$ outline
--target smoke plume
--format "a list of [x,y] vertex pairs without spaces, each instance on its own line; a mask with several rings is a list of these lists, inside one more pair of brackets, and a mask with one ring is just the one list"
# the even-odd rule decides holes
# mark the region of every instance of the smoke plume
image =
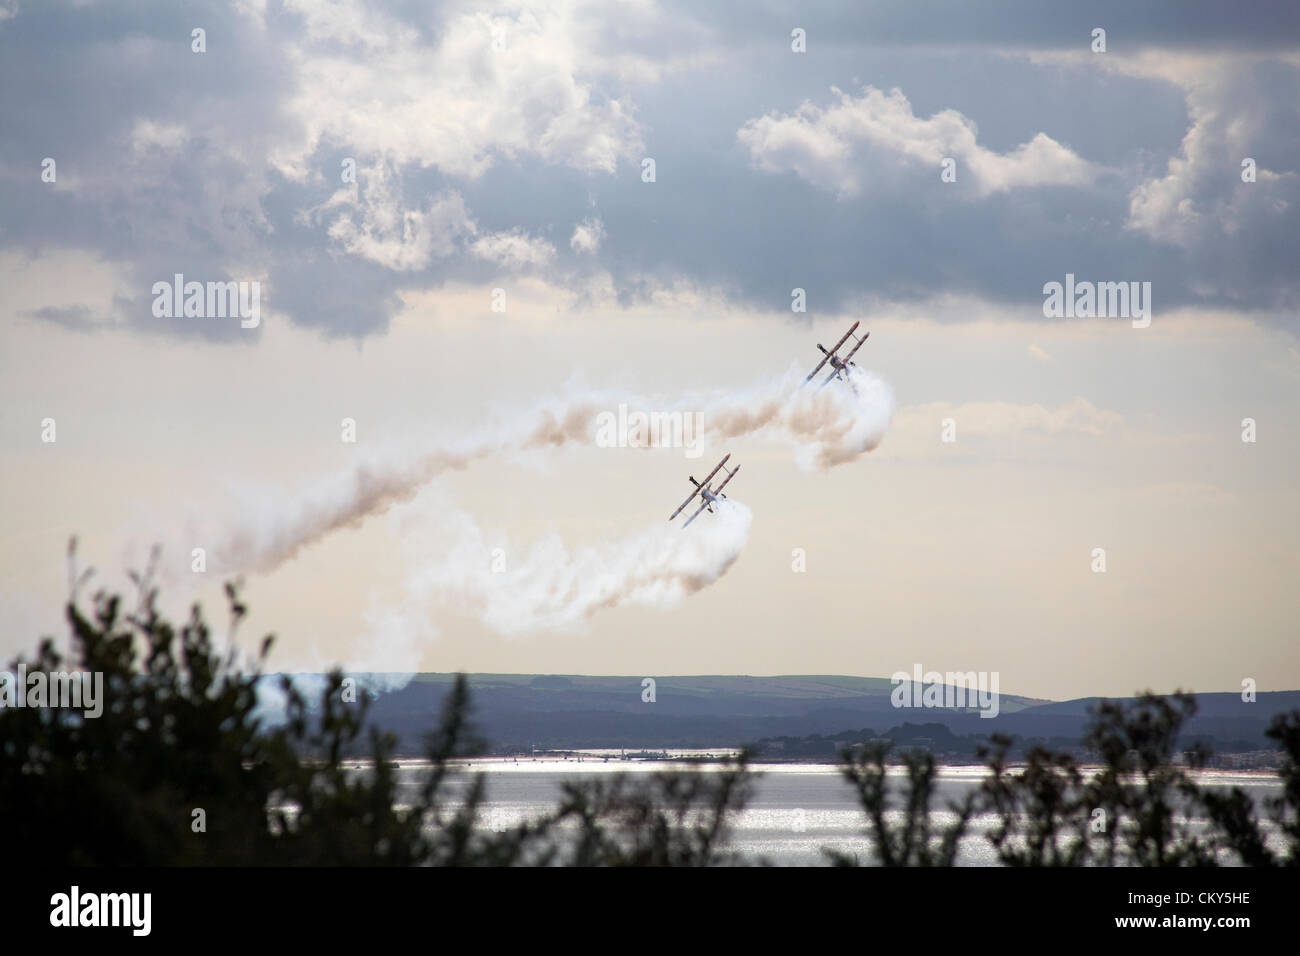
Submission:
[[424,527],[409,536],[407,547],[412,556],[407,586],[407,613],[389,612],[389,620],[420,620],[431,603],[438,602],[456,611],[478,617],[500,634],[511,636],[543,630],[569,630],[580,627],[598,611],[631,605],[663,609],[674,607],[691,594],[712,585],[734,565],[748,540],[753,511],[733,498],[718,503],[714,515],[704,515],[684,533],[680,522],[658,524],[620,540],[570,547],[555,533],[542,537],[525,550],[495,539],[490,543],[471,515],[452,509],[432,509],[425,513]]
[[498,426],[476,440],[417,452],[368,456],[350,469],[326,477],[297,495],[235,494],[232,514],[215,534],[191,526],[188,539],[214,541],[214,564],[224,570],[270,571],[297,555],[305,547],[412,497],[441,474],[505,452],[554,449],[595,440],[597,418],[622,404],[686,414],[702,412],[705,439],[713,443],[751,435],[785,442],[794,448],[796,462],[805,469],[828,468],[851,461],[879,445],[893,413],[893,397],[888,385],[875,376],[852,369],[849,382],[836,382],[825,388],[805,387],[796,372],[749,390],[682,399],[669,405],[625,395],[588,391],[552,401]]

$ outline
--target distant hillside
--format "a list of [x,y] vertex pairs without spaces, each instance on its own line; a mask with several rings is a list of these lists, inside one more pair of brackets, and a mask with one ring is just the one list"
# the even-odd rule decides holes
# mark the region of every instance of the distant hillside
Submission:
[[[985,735],[998,731],[1024,737],[1075,741],[1083,731],[1088,708],[1101,698],[1056,702],[1010,694],[1000,694],[998,717],[982,718],[974,708],[894,708],[891,702],[892,683],[887,679],[820,675],[655,677],[655,702],[643,702],[642,677],[469,674],[477,726],[496,750],[626,747],[632,749],[733,747],[767,738],[830,735],[867,728],[883,735],[906,724],[942,724],[953,736]],[[422,736],[433,726],[454,676],[447,674],[358,674],[358,682],[378,697],[371,715],[376,724],[399,734],[404,752],[418,752]],[[1197,694],[1201,710],[1188,732],[1214,740],[1217,749],[1258,750],[1269,746],[1262,732],[1275,712],[1300,707],[1300,691],[1261,693],[1256,703],[1246,704],[1235,694]],[[294,675],[294,680],[308,686],[319,684],[320,675]],[[268,695],[268,709],[273,710],[274,693]]]
[[[488,739],[503,749],[598,747],[729,747],[779,733],[801,734],[895,722],[899,714],[889,701],[893,686],[888,679],[835,676],[696,676],[655,678],[655,702],[644,702],[641,677],[542,676],[470,674],[477,721]],[[381,695],[374,712],[376,722],[404,733],[426,724],[452,680],[452,675],[420,674],[400,690]],[[1046,702],[1017,696],[1002,696],[999,705],[1010,712]]]

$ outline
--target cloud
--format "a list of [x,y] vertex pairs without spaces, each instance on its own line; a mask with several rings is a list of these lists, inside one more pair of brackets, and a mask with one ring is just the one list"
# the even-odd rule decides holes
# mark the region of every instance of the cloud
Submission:
[[457,177],[478,178],[498,160],[530,155],[586,172],[613,173],[619,159],[636,155],[643,139],[630,101],[609,94],[596,83],[604,63],[585,24],[591,8],[566,2],[543,3],[512,14],[503,6],[493,13],[454,4],[432,35],[355,0],[329,4],[291,0],[286,7],[302,21],[303,31],[292,35],[283,54],[296,80],[288,105],[298,134],[278,148],[273,160],[285,174],[301,178],[310,173],[310,159],[325,142],[345,144],[362,156],[380,156],[401,166],[433,167]]
[[[1294,169],[1299,142],[1300,108],[1294,96],[1273,96],[1274,90],[1300,88],[1300,69],[1279,63],[1269,66],[1250,61],[1239,63],[1228,60],[1183,79],[1190,125],[1177,155],[1170,157],[1162,174],[1146,178],[1131,191],[1127,227],[1161,241],[1189,247],[1255,233],[1277,234],[1279,228],[1294,233],[1300,201],[1300,175]],[[1255,182],[1242,181],[1243,160],[1254,160]]]
[[521,230],[516,229],[486,235],[472,242],[468,248],[475,257],[497,263],[513,271],[543,267],[552,261],[556,252],[554,246],[547,240],[531,237]]
[[793,114],[770,113],[747,122],[736,134],[748,149],[754,167],[769,173],[791,172],[814,185],[836,191],[842,197],[854,197],[862,191],[864,173],[869,177],[878,153],[899,162],[932,166],[937,177],[943,159],[956,158],[958,177],[973,175],[981,197],[1016,188],[1049,185],[1088,185],[1096,175],[1094,166],[1042,132],[1008,153],[998,153],[978,145],[976,124],[956,110],[943,110],[926,119],[916,116],[906,96],[897,87],[887,93],[866,85],[858,98],[831,87],[839,102],[823,109],[806,100]]
[[570,245],[573,250],[580,253],[592,254],[598,250],[606,234],[601,219],[592,217],[586,219],[577,225],[570,240]]
[[95,320],[93,311],[85,305],[61,307],[43,307],[23,314],[27,317],[51,323],[75,332],[94,332],[99,330],[103,325]]
[[1028,347],[1029,353],[1037,359],[1044,361],[1052,361],[1053,358],[1047,351],[1036,344],[1031,343]]
[[165,152],[176,152],[189,138],[189,133],[181,123],[158,122],[145,118],[138,118],[130,135],[130,146],[135,153],[145,153],[155,149]]
[[[1287,49],[1286,30],[1276,30],[1251,48],[1145,46],[1120,56],[1089,54],[1081,51],[1039,50],[1026,55],[1038,66],[1064,68],[1079,74],[1102,72],[1170,86],[1182,92],[1186,113],[1186,127],[1177,152],[1152,165],[1144,154],[1136,161],[1123,222],[1125,234],[1180,250],[1185,274],[1181,284],[1193,297],[1293,311],[1300,300],[1300,284],[1289,252],[1300,224],[1300,108],[1294,92],[1300,85],[1300,52],[1293,34]],[[1253,159],[1255,182],[1243,181],[1243,161]]]
[[[662,19],[651,4],[613,13],[600,5],[559,0],[524,10],[503,5],[485,11],[457,2],[426,12],[357,3],[215,6],[204,13],[209,52],[195,55],[189,48],[190,13],[143,19],[127,11],[89,19],[56,1],[24,10],[0,32],[0,93],[4,112],[22,116],[0,134],[0,203],[6,210],[5,246],[80,248],[115,261],[126,278],[126,293],[103,307],[121,327],[239,340],[225,327],[160,323],[150,317],[148,291],[156,280],[179,272],[205,280],[262,279],[277,312],[336,334],[362,335],[383,329],[409,287],[434,288],[450,275],[482,277],[481,257],[522,269],[550,260],[554,248],[532,237],[559,219],[525,227],[531,207],[494,217],[486,237],[477,230],[465,190],[493,167],[526,161],[587,176],[604,175],[641,150],[642,133],[622,77],[654,78]],[[58,159],[58,182],[46,185],[27,173],[43,154]],[[339,159],[357,161],[358,183],[338,189]],[[46,69],[60,81],[31,88],[18,80]],[[625,70],[619,57],[645,43],[633,69]]]
[[323,215],[335,209],[346,210],[328,226],[328,234],[344,251],[396,271],[424,270],[435,258],[447,257],[456,251],[459,237],[475,233],[476,229],[459,192],[447,191],[426,200],[421,208],[405,208],[388,164],[376,163],[357,172],[357,182],[336,192],[317,212]]
[[[544,0],[526,10],[510,4],[247,3],[204,8],[210,52],[191,54],[185,8],[148,18],[128,9],[88,18],[77,1],[28,4],[0,32],[0,197],[3,249],[80,251],[115,264],[123,289],[92,307],[119,328],[247,341],[251,336],[226,326],[158,322],[148,314],[151,283],[179,272],[205,280],[263,280],[268,311],[337,336],[381,335],[404,300],[491,278],[491,268],[558,271],[573,290],[603,282],[616,309],[658,303],[662,289],[715,289],[727,305],[784,310],[796,284],[824,311],[917,301],[939,289],[1004,305],[1033,305],[1045,280],[1065,274],[1123,278],[1137,262],[1162,303],[1293,310],[1299,284],[1293,263],[1300,126],[1294,107],[1296,53],[1253,12],[1228,22],[1199,6],[1174,26],[1158,15],[1113,8],[1112,54],[1091,55],[1066,14],[995,5],[991,13],[932,16],[915,5],[808,13],[815,54],[769,66],[776,8]],[[657,158],[660,183],[642,184],[634,164],[647,151]],[[46,154],[58,160],[58,183],[41,184],[32,165]],[[339,161],[354,158],[361,172],[355,189],[339,189]],[[807,90],[834,90],[794,109],[791,68]],[[878,89],[853,78],[869,46]],[[1185,45],[1175,51],[1129,49],[1134,38]],[[1241,156],[1258,161],[1258,182],[1240,184]],[[940,184],[939,160],[957,160],[957,184]],[[59,82],[33,85],[26,78],[49,74]]]

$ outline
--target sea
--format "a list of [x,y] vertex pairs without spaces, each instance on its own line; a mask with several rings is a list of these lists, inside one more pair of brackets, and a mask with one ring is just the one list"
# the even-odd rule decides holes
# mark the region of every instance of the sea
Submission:
[[[826,849],[856,856],[864,864],[873,863],[872,843],[863,830],[865,821],[854,791],[834,765],[811,763],[753,764],[759,775],[753,795],[744,810],[733,817],[729,849],[740,852],[748,861],[787,866],[829,865]],[[488,798],[479,818],[499,830],[542,817],[559,803],[563,784],[615,773],[644,774],[675,770],[704,773],[717,772],[721,765],[709,759],[725,756],[718,751],[674,751],[670,754],[627,759],[617,751],[591,750],[560,756],[473,759],[460,762],[468,773],[484,773]],[[1279,847],[1283,840],[1264,809],[1266,800],[1282,793],[1282,782],[1276,775],[1258,771],[1188,770],[1202,787],[1240,787],[1254,800],[1270,844]],[[989,773],[984,766],[946,766],[937,768],[932,826],[941,828],[956,819],[946,808],[980,787]],[[985,835],[997,824],[997,817],[986,814],[975,817],[958,850],[958,866],[998,866],[996,854]],[[420,760],[398,760],[399,787],[414,790],[428,764]],[[896,796],[906,783],[903,767],[889,767],[891,790]],[[1206,821],[1194,818],[1187,822],[1192,833],[1203,832]]]

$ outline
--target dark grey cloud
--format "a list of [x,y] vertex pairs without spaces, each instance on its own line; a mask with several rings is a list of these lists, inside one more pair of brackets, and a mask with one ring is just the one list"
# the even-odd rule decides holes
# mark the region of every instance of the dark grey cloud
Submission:
[[[1300,48],[1295,5],[1178,4],[1099,4],[1080,11],[1035,3],[820,5],[799,10],[776,4],[669,5],[664,22],[648,32],[592,13],[601,56],[636,55],[658,62],[707,53],[706,63],[645,80],[613,68],[590,80],[592,102],[626,101],[657,170],[657,183],[642,183],[636,157],[624,155],[613,172],[576,168],[552,155],[504,146],[479,179],[414,162],[392,164],[391,194],[338,201],[340,160],[373,147],[329,131],[304,158],[305,178],[285,176],[271,162],[279,148],[300,142],[304,127],[289,48],[305,29],[302,16],[272,3],[264,30],[221,3],[178,4],[151,11],[54,3],[28,8],[0,26],[0,246],[31,254],[77,248],[122,265],[132,294],[111,303],[111,322],[144,330],[240,341],[258,333],[229,323],[153,319],[150,286],[179,272],[204,282],[264,275],[263,306],[330,335],[360,337],[383,332],[406,291],[456,281],[509,283],[512,269],[470,254],[466,233],[403,266],[347,248],[330,229],[342,218],[397,216],[388,240],[402,240],[402,217],[451,194],[464,200],[466,228],[478,237],[518,230],[555,248],[553,260],[536,269],[556,284],[579,288],[597,273],[610,273],[621,300],[634,301],[680,279],[723,289],[739,303],[784,311],[794,286],[806,288],[813,313],[868,301],[917,300],[939,293],[967,294],[1013,306],[1041,304],[1041,286],[1064,275],[1152,281],[1158,308],[1215,304],[1295,313],[1298,301],[1296,247],[1300,137],[1297,68],[1280,60],[1243,60],[1190,92],[1165,78],[1068,63],[1038,65],[1011,51],[1084,49],[1092,26],[1105,26],[1112,58],[1151,46],[1239,55]],[[917,118],[955,109],[977,127],[979,148],[1006,155],[1041,132],[1094,168],[1088,183],[1014,188],[982,196],[968,170],[947,185],[934,169],[872,142],[853,147],[862,189],[843,197],[795,172],[760,170],[736,133],[752,119],[833,104],[832,85],[854,96],[865,87],[903,90]],[[445,9],[404,2],[381,7],[432,49],[444,33]],[[569,249],[573,227],[588,216],[600,218],[607,237],[593,256]],[[100,327],[105,318],[62,309],[37,309],[32,317],[74,328]],[[1243,193],[1236,154],[1245,149],[1274,177]],[[314,52],[363,58],[371,54],[339,39]],[[1147,185],[1144,228],[1132,228],[1133,195]],[[789,52],[790,26],[809,30],[809,53]],[[44,156],[57,158],[61,187],[39,181]],[[193,26],[207,29],[207,54],[189,52]]]
[[1300,6],[1286,0],[1273,0],[1244,4],[1227,0],[1170,0],[1136,3],[1125,0],[1095,0],[1086,4],[1044,3],[1037,0],[988,0],[976,4],[951,0],[880,0],[870,3],[791,4],[782,0],[726,0],[705,4],[673,0],[668,4],[682,16],[701,21],[732,44],[771,43],[774,48],[788,49],[790,29],[798,25],[808,31],[809,44],[835,46],[910,46],[939,45],[1046,49],[1087,48],[1093,27],[1106,28],[1109,50],[1124,51],[1146,46],[1250,50],[1293,50],[1300,41]]
[[71,306],[67,307],[43,307],[26,313],[27,317],[37,320],[51,323],[70,330],[80,332],[93,332],[98,330],[99,326],[96,322],[92,310],[85,306]]

